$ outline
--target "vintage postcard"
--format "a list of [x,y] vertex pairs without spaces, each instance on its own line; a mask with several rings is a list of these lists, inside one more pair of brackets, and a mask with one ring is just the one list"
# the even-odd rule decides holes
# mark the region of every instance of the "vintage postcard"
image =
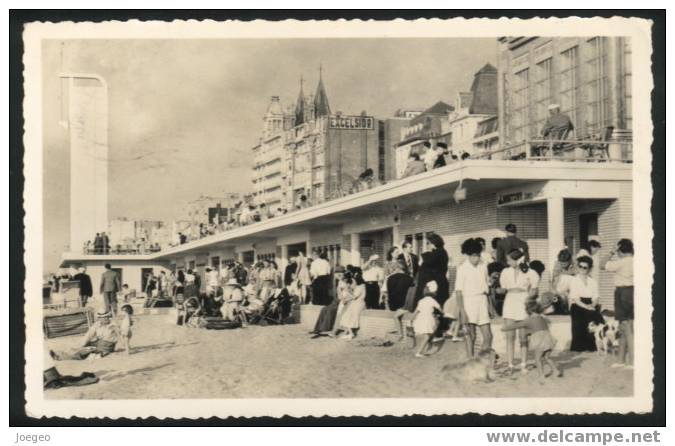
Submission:
[[651,285],[654,270],[651,247],[651,22],[642,18],[480,19],[365,21],[222,21],[29,23],[24,30],[25,134],[26,397],[29,416],[129,417],[332,416],[487,413],[498,414],[644,413],[652,410],[653,375]]

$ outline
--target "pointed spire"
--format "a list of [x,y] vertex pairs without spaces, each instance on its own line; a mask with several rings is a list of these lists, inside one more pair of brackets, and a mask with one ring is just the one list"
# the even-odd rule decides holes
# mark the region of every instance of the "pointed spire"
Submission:
[[327,96],[323,82],[322,77],[322,66],[320,63],[319,70],[319,81],[314,99],[315,116],[317,117],[330,115],[330,108]]
[[295,109],[295,124],[296,126],[304,123],[305,109],[305,101],[303,89],[303,78],[301,75],[300,80],[300,89]]

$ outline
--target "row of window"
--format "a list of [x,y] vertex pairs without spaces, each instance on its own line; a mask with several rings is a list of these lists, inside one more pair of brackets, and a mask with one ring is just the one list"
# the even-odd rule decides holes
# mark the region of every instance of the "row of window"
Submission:
[[[589,133],[596,133],[611,124],[607,37],[596,37],[587,41],[585,45],[572,47],[561,52],[559,56],[546,58],[533,65],[518,70],[512,77],[512,95],[507,108],[511,124],[510,142],[519,142],[538,135],[548,115],[547,107],[555,101],[560,103],[562,112],[570,116],[577,130],[576,136],[582,137]],[[619,105],[618,115],[624,117],[623,126],[628,129],[632,128],[631,56],[630,41],[626,39],[624,45],[624,72],[618,81],[622,83],[623,99],[618,101]]]

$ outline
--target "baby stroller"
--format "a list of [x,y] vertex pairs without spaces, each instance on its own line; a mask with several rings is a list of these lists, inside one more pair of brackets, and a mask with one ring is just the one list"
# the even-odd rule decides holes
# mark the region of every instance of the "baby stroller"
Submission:
[[219,307],[206,303],[202,304],[198,298],[193,296],[189,298],[185,301],[183,306],[184,310],[184,326],[191,328],[202,328],[220,330],[238,328],[242,325],[239,319],[233,321],[225,320],[220,313]]
[[291,313],[292,304],[292,300],[287,288],[277,289],[267,300],[259,311],[252,312],[247,315],[249,324],[255,324],[266,325],[270,323],[279,325],[283,324],[285,320],[287,320]]

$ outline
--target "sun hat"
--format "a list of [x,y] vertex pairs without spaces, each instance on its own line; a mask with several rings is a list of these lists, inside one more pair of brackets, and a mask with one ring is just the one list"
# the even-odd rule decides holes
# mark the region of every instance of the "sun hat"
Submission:
[[548,105],[548,110],[553,110],[560,109],[560,105],[555,103]]
[[226,282],[226,286],[233,286],[240,287],[240,285],[237,280],[236,278],[231,278]]

